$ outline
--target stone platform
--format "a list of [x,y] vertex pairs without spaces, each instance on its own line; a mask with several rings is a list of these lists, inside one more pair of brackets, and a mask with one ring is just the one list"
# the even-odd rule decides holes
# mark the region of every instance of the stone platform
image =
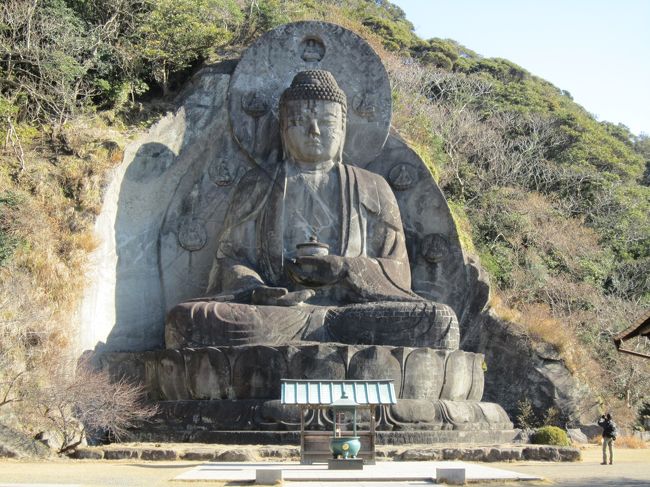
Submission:
[[463,462],[443,462],[380,462],[375,465],[366,465],[363,470],[328,470],[326,465],[311,465],[255,463],[247,463],[205,464],[183,473],[174,478],[175,481],[207,481],[248,482],[255,481],[256,475],[256,470],[281,470],[284,481],[328,481],[348,482],[371,481],[433,481],[437,480],[439,470],[446,469],[463,469],[466,482],[473,482],[532,480],[538,480],[542,477],[530,475]]
[[[90,447],[78,447],[72,456],[77,459],[96,460],[122,460],[126,459],[156,461],[171,461],[240,462],[297,461],[300,457],[299,446],[273,444],[236,446],[224,444],[186,443],[124,443]],[[477,462],[505,462],[524,461],[575,462],[581,460],[581,453],[577,448],[542,445],[522,444],[508,444],[498,445],[488,442],[475,444],[459,444],[443,443],[435,446],[423,445],[378,445],[375,458],[380,462],[390,460],[397,462],[428,461],[446,461],[455,460]]]
[[[190,442],[213,443],[236,445],[249,445],[253,444],[300,445],[300,434],[299,430],[281,431],[274,429],[261,430],[258,426],[248,430],[221,430],[203,426],[194,426],[191,420],[184,422],[180,420],[173,424],[163,421],[158,417],[153,422],[145,424],[136,430],[129,432],[129,441],[150,442]],[[504,444],[512,442],[517,434],[517,430],[510,429],[476,430],[411,430],[398,431],[376,431],[376,445],[387,445],[436,444],[447,443],[464,444],[487,443]]]
[[[123,353],[104,353],[96,356],[98,364],[116,379],[124,377],[145,386],[148,398],[159,405],[160,412],[153,422],[143,425],[132,438],[142,441],[199,441],[238,444],[255,443],[298,444],[301,409],[280,404],[280,380],[284,378],[342,380],[393,379],[398,398],[397,405],[376,407],[375,418],[379,432],[378,442],[388,444],[458,442],[511,441],[515,434],[506,413],[499,405],[480,401],[483,391],[483,355],[458,350],[449,351],[426,348],[332,344],[317,343],[280,346],[253,345],[233,347],[210,347]],[[332,429],[332,420],[327,410],[307,410],[305,420],[307,429],[326,430]],[[370,422],[369,410],[360,412],[361,427]]]
[[[153,420],[142,425],[132,436],[133,441],[211,442],[234,444],[299,444],[300,410],[280,406],[278,400],[202,401],[158,401],[159,413]],[[487,442],[506,443],[512,441],[516,434],[502,409],[493,403],[413,400],[400,400],[397,405],[379,409],[376,414],[377,428],[377,443],[382,444],[399,444],[456,442],[460,443]],[[332,430],[331,419],[323,412],[307,415],[307,423],[311,429]],[[367,428],[368,412],[360,415],[360,428]],[[403,415],[396,414],[400,407],[407,411]]]

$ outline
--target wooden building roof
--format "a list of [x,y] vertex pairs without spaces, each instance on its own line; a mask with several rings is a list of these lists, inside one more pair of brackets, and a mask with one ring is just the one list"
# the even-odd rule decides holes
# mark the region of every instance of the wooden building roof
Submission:
[[650,359],[650,355],[625,348],[625,341],[637,337],[644,336],[650,338],[650,308],[636,320],[634,321],[632,325],[615,336],[613,338],[616,347],[619,352],[626,353],[637,356]]

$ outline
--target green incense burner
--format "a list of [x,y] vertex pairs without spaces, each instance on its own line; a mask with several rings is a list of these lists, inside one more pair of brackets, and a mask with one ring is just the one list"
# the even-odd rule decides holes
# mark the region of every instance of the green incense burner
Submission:
[[[331,404],[333,412],[334,419],[333,423],[334,427],[334,434],[330,439],[330,443],[329,447],[334,459],[341,458],[345,459],[352,458],[356,458],[361,446],[360,438],[357,434],[357,404],[353,399],[349,399],[344,389],[342,396]],[[343,433],[345,414],[351,412],[353,429],[352,435],[347,435]]]
[[342,458],[346,459],[351,458],[356,458],[361,446],[360,441],[360,437],[356,436],[344,436],[340,437],[330,437],[330,449],[334,458]]

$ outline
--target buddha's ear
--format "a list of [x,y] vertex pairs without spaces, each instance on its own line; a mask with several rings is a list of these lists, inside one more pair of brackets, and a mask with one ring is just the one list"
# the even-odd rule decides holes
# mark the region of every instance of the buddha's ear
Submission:
[[286,148],[285,133],[286,128],[284,123],[282,121],[282,117],[280,117],[279,126],[280,124],[280,128],[281,150],[281,160],[283,161],[287,160],[288,155],[287,154]]
[[339,163],[343,163],[343,149],[345,144],[347,121],[347,115],[346,110],[341,104],[341,121],[342,119],[341,142],[338,151],[337,155],[337,159],[335,162]]
[[342,164],[343,162],[343,143],[341,143],[341,145],[338,151],[337,158],[335,162],[338,164]]

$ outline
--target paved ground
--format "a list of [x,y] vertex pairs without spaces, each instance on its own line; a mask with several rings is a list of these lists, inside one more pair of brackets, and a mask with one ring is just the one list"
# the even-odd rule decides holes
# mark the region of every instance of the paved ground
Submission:
[[282,471],[283,478],[290,482],[306,482],[323,481],[335,481],[349,483],[380,481],[427,481],[437,477],[437,469],[464,469],[466,481],[474,483],[479,481],[500,480],[541,480],[541,475],[523,474],[509,470],[495,468],[485,463],[473,463],[458,461],[385,461],[366,466],[361,470],[329,470],[325,464],[303,465],[292,463],[267,462],[263,463],[207,463],[177,476],[174,480],[199,481],[210,480],[233,481],[254,481],[258,470]]
[[[582,462],[565,463],[522,462],[507,464],[489,464],[497,467],[527,474],[539,475],[551,481],[553,485],[565,487],[612,487],[616,486],[633,487],[650,487],[650,449],[614,449],[614,465],[599,465],[602,460],[600,446],[591,446],[582,452],[583,458]],[[548,483],[526,482],[523,487],[530,487],[540,485],[549,485]]]
[[[119,487],[212,487],[238,484],[226,484],[219,482],[202,482],[198,484],[171,480],[176,476],[194,468],[202,462],[157,462],[56,460],[47,462],[28,462],[0,460],[0,487],[17,485],[21,487],[34,486],[43,487],[48,486]],[[615,465],[600,466],[600,450],[592,446],[583,452],[584,461],[573,463],[551,463],[537,462],[493,463],[481,465],[546,477],[548,482],[526,482],[509,484],[526,487],[555,485],[565,487],[650,487],[650,449],[636,450],[616,449],[615,454]],[[358,482],[354,487],[387,487],[432,485],[420,482],[386,483]],[[321,482],[286,483],[287,486],[328,487],[342,487],[341,483]],[[476,486],[495,484],[470,484]]]

